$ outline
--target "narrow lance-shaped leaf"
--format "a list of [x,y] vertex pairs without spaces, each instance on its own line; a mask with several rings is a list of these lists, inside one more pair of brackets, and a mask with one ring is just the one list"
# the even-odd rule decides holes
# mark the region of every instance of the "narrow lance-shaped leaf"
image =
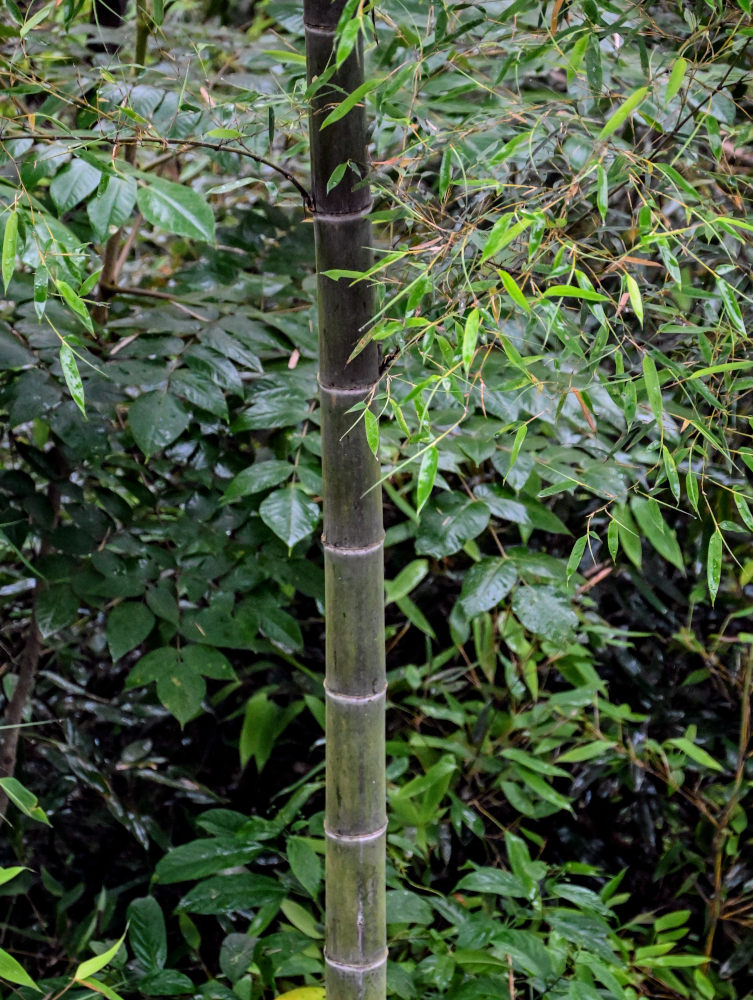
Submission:
[[124,932],[120,939],[109,948],[99,955],[94,957],[79,964],[74,975],[74,980],[79,981],[85,980],[100,971],[108,965],[116,955],[125,940],[126,932]]
[[84,391],[83,384],[73,351],[64,340],[60,347],[60,361],[65,381],[71,396],[83,415],[86,417]]
[[464,367],[467,375],[472,363],[476,347],[480,322],[480,314],[478,309],[474,308],[469,314],[466,320],[464,330],[462,341],[462,358]]
[[427,448],[422,457],[419,469],[416,498],[416,512],[420,513],[430,496],[433,488],[437,470],[438,462],[438,449],[434,444]]
[[14,271],[17,248],[18,220],[18,212],[14,209],[10,213],[6,223],[3,239],[2,252],[2,275],[4,290],[6,293]]
[[712,603],[714,604],[718,592],[721,575],[723,543],[721,532],[717,528],[711,536],[709,540],[707,554],[707,580]]
[[598,136],[598,140],[603,140],[615,132],[639,106],[646,98],[649,92],[649,88],[644,86],[633,92],[623,103],[609,118],[600,132]]
[[644,382],[650,407],[659,425],[661,425],[663,412],[663,406],[661,389],[656,366],[650,354],[644,353],[642,363]]

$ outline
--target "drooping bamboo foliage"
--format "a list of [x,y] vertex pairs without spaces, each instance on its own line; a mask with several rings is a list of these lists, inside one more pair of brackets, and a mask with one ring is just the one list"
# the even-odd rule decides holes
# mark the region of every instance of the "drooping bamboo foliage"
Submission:
[[[376,345],[370,345],[348,364],[348,359],[372,316],[372,294],[367,284],[331,279],[322,272],[333,269],[367,270],[371,262],[370,193],[366,182],[366,126],[364,108],[358,106],[323,130],[319,127],[331,110],[363,82],[361,46],[331,75],[333,41],[346,0],[303,0],[309,83],[325,75],[326,82],[316,89],[311,108],[311,162],[317,256],[324,496],[324,544],[326,604],[327,799],[326,810],[326,1000],[382,1000],[386,987],[386,951],[384,865],[386,831],[384,749],[385,665],[384,661],[383,528],[378,466],[367,444],[363,423],[353,411],[354,405],[367,398],[379,375]],[[350,163],[342,180],[329,193],[326,186],[337,165]]]

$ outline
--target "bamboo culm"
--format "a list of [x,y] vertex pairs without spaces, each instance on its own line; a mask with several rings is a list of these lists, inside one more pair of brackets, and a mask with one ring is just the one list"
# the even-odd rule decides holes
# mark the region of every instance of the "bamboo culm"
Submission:
[[[319,128],[329,112],[363,82],[363,56],[360,44],[343,64],[314,89],[309,120],[318,288],[323,485],[326,640],[326,936],[325,955],[327,1000],[383,1000],[386,990],[385,865],[386,818],[385,801],[384,726],[386,680],[384,650],[383,528],[378,465],[368,446],[363,423],[352,407],[369,399],[378,378],[378,356],[374,343],[347,362],[373,316],[373,298],[368,283],[329,279],[323,272],[333,269],[367,270],[372,260],[365,113],[361,105],[323,130]],[[315,84],[332,62],[337,25],[346,0],[304,0],[308,81]],[[328,193],[326,185],[337,165],[349,162],[342,180]]]

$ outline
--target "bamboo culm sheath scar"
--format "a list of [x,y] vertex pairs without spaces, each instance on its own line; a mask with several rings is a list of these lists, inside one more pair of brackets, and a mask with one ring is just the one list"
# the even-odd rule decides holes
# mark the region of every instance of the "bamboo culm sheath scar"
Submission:
[[[368,398],[378,378],[377,347],[372,343],[348,364],[348,360],[373,315],[372,293],[366,282],[334,281],[323,273],[333,269],[367,270],[371,263],[370,193],[367,182],[365,109],[360,105],[322,131],[320,126],[329,113],[363,82],[363,56],[360,44],[336,72],[330,74],[337,25],[346,0],[304,0],[308,81],[311,85],[324,74],[324,83],[314,90],[309,121],[318,289],[324,525],[326,632],[326,934],[325,955],[327,1000],[383,1000],[386,990],[385,867],[386,814],[385,809],[384,722],[386,679],[384,653],[383,529],[378,465],[367,444],[364,426],[353,406]],[[327,193],[327,183],[338,164],[350,163],[341,182]]]

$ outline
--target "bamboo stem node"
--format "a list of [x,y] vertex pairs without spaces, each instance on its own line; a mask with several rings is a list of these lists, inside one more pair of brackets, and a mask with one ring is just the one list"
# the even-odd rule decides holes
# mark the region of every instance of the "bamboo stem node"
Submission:
[[388,828],[388,821],[385,821],[379,828],[374,831],[360,834],[346,834],[336,833],[328,828],[325,823],[324,829],[325,837],[341,843],[354,843],[374,841],[385,835]]
[[388,956],[388,952],[386,948],[383,955],[378,960],[368,963],[344,963],[336,961],[329,956],[325,948],[324,953],[325,962],[330,966],[340,970],[346,970],[360,973],[378,969],[387,963]]
[[356,695],[339,693],[335,691],[329,686],[325,679],[324,686],[327,698],[343,703],[358,704],[367,704],[386,698],[387,683],[377,691],[367,694],[360,694]]

